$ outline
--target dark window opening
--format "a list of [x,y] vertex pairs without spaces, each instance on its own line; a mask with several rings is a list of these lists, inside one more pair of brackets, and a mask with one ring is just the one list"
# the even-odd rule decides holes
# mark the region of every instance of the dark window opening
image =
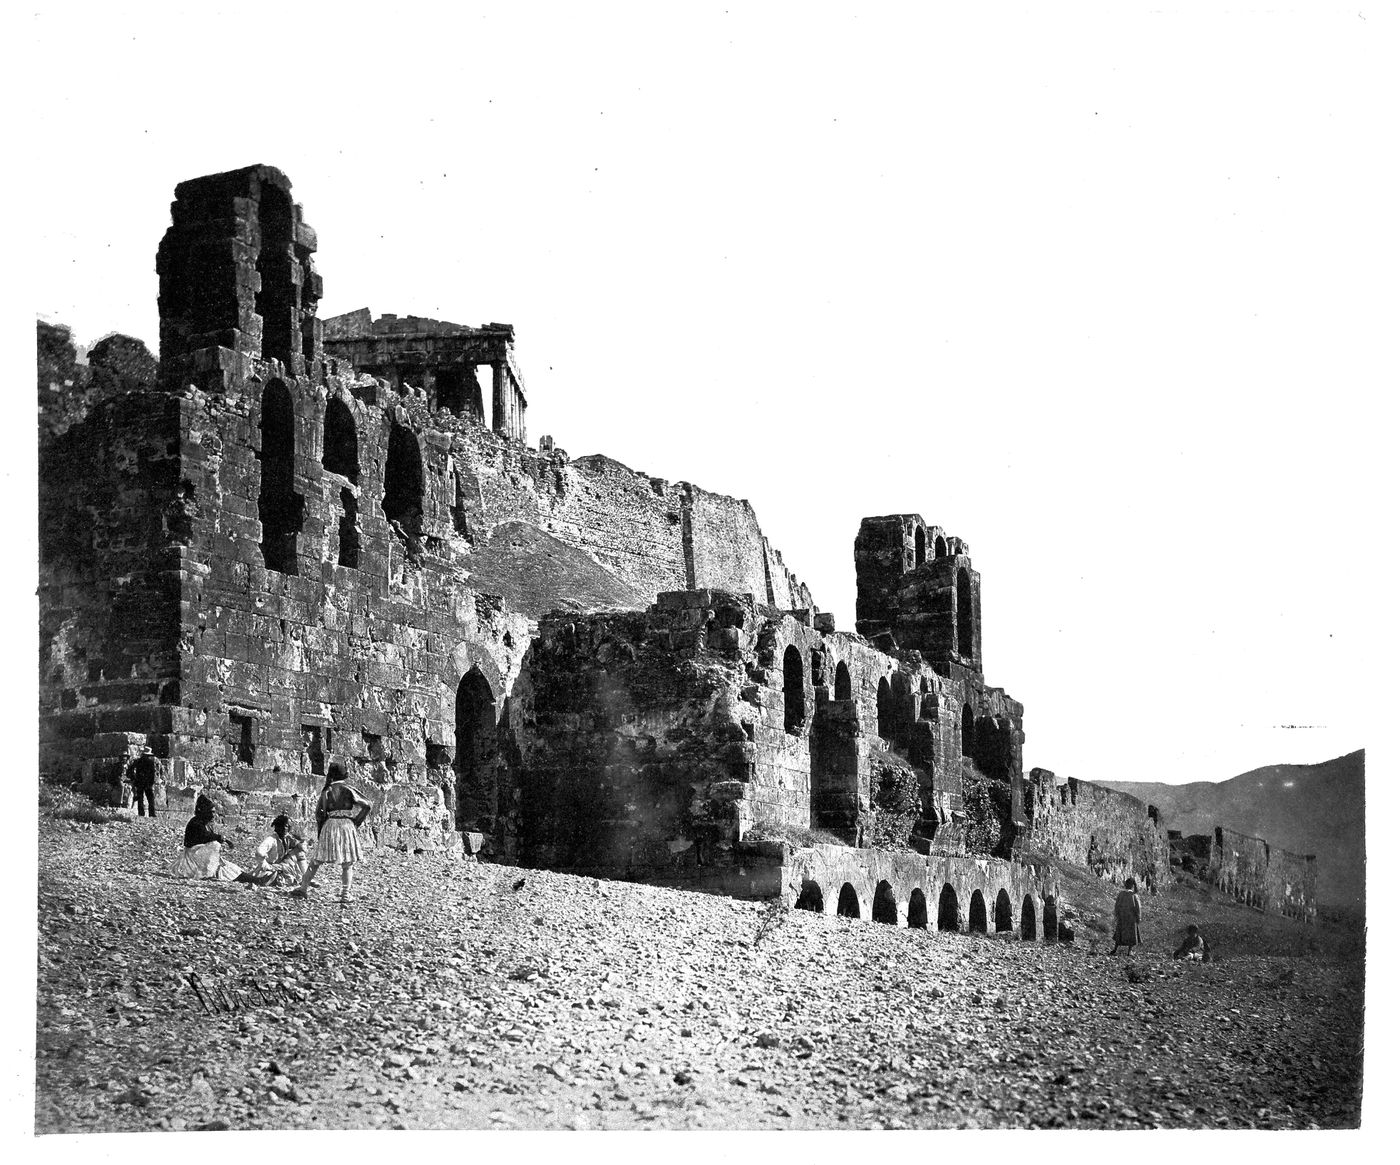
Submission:
[[968,572],[960,567],[957,573],[956,594],[956,614],[958,654],[966,659],[973,655],[973,618],[971,585]]
[[1021,938],[1025,940],[1032,940],[1036,938],[1036,913],[1034,899],[1028,893],[1023,900],[1021,915]]
[[935,539],[934,546],[934,554],[936,558],[942,558],[947,556],[947,544],[944,537],[940,536]]
[[961,749],[963,757],[970,757],[974,756],[975,734],[975,728],[973,714],[969,704],[964,704],[962,712],[961,725]]
[[969,907],[968,926],[969,932],[987,934],[987,916],[984,896],[981,890],[974,890],[971,895]]
[[890,882],[881,880],[877,885],[872,906],[872,918],[875,922],[893,925],[897,925],[898,917],[897,906]]
[[928,925],[928,919],[926,899],[923,890],[916,888],[911,893],[909,902],[907,923],[909,928],[927,929]]
[[915,567],[923,565],[926,559],[926,534],[924,528],[920,527],[915,531],[914,548]]
[[253,765],[256,751],[253,716],[234,713],[229,713],[230,726],[237,737],[236,758],[239,763],[245,765]]
[[417,438],[403,426],[394,423],[391,429],[384,483],[385,492],[380,505],[387,521],[396,523],[412,547],[416,544],[422,529],[424,479],[420,452]]
[[799,731],[805,720],[805,703],[803,687],[803,670],[801,656],[797,648],[789,645],[784,655],[783,677],[784,707],[784,728],[791,733]]
[[860,918],[860,906],[857,894],[850,883],[844,883],[841,888],[838,899],[837,915],[841,917]]
[[995,905],[995,932],[1010,932],[1013,928],[1013,919],[1011,903],[1008,892],[1004,889],[998,892]]
[[824,660],[821,652],[814,649],[810,651],[811,671],[811,680],[814,687],[824,684]]
[[291,250],[293,232],[292,207],[289,195],[278,187],[263,182],[260,191],[258,214],[260,236],[257,261],[259,288],[255,296],[254,309],[262,320],[261,356],[282,361],[288,372],[292,371],[291,359],[296,331],[296,294],[292,271],[296,263]]
[[949,883],[945,883],[940,894],[938,909],[937,929],[942,930],[955,931],[959,930],[959,914],[957,896],[955,890]]
[[824,898],[820,886],[814,881],[809,879],[803,881],[799,895],[796,902],[796,908],[819,913],[824,912]]
[[1047,897],[1043,907],[1043,935],[1046,942],[1053,942],[1057,940],[1058,934],[1058,916],[1056,903],[1054,897]]
[[497,721],[495,699],[490,684],[479,668],[473,667],[460,681],[455,700],[456,768],[458,783],[458,829],[470,829],[486,813],[494,788],[495,768],[498,754]]
[[835,672],[835,700],[851,700],[851,681],[849,671],[844,661],[837,664]]
[[887,740],[892,739],[895,733],[895,718],[892,693],[888,678],[882,677],[877,688],[877,732],[879,736]]
[[295,491],[293,403],[290,392],[280,379],[269,382],[263,393],[260,420],[261,448],[257,455],[261,468],[258,507],[262,531],[261,548],[265,565],[268,569],[287,574],[297,574],[297,539],[303,523],[303,497]]
[[346,488],[341,490],[341,501],[343,513],[339,521],[338,565],[358,569],[361,541],[357,518],[358,502],[352,491]]
[[[435,377],[436,407],[459,416],[470,409],[470,397],[468,389],[468,369],[464,366],[437,369]],[[473,374],[471,386],[475,387],[475,379]]]
[[310,773],[314,775],[324,775],[326,758],[322,743],[322,727],[315,725],[302,725],[301,730]]
[[348,406],[338,398],[328,400],[324,422],[322,464],[325,469],[358,483],[359,477],[357,430],[353,416]]

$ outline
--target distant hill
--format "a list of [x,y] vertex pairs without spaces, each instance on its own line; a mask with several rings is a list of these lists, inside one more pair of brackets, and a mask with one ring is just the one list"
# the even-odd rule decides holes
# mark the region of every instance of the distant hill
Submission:
[[1316,765],[1269,765],[1220,782],[1198,782],[1176,785],[1152,782],[1100,781],[1095,783],[1127,793],[1158,807],[1168,828],[1187,835],[1208,833],[1220,824],[1297,853],[1318,855],[1318,900],[1330,905],[1364,908],[1364,749]]

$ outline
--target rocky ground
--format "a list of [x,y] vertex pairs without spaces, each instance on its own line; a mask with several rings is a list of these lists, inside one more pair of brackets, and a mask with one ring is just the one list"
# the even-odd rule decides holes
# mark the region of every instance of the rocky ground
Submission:
[[[887,927],[715,897],[433,856],[373,852],[361,868],[357,903],[342,911],[332,872],[308,901],[231,884],[176,882],[160,874],[177,853],[181,820],[80,823],[43,813],[39,825],[36,1131],[45,1132],[220,1128],[507,1128],[1352,1127],[1360,1118],[1363,975],[1359,942],[1256,913],[1183,885],[1144,900],[1145,948],[1132,960],[1107,957],[1103,933],[1112,890],[1071,871],[1068,899],[1079,906],[1078,937],[1069,945]],[[1184,966],[1168,957],[1187,921],[1197,920],[1221,956],[1214,964]],[[209,1014],[184,977],[193,970],[207,992],[243,990],[231,1013]],[[246,857],[258,837],[234,832],[231,858]]]

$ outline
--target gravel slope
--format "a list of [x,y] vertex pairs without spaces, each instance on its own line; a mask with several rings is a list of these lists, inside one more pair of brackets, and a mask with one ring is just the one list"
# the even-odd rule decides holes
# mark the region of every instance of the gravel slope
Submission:
[[[1080,938],[1069,946],[896,928],[663,889],[469,862],[459,857],[373,853],[361,869],[357,903],[342,913],[329,870],[310,900],[228,885],[171,881],[158,873],[179,847],[175,820],[86,825],[40,817],[37,1132],[215,1128],[304,1128],[1349,1127],[1359,1122],[1363,975],[1359,951],[1311,929],[1256,913],[1179,886],[1144,902],[1145,949],[1133,960],[1107,958],[1101,938],[1110,890],[1089,878],[1075,883]],[[265,990],[283,982],[298,1002],[251,1001],[233,1014],[207,1015],[182,975],[192,968],[209,988],[254,975]],[[1188,967],[1167,958],[1186,920],[1198,919],[1223,959]],[[255,836],[234,836],[233,860],[250,852]]]

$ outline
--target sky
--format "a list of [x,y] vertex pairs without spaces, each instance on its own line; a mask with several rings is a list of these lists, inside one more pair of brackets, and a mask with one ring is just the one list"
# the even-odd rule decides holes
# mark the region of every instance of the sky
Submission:
[[985,674],[1025,704],[1025,763],[1090,780],[1220,780],[1263,764],[1318,761],[1372,744],[1374,673],[1387,542],[1396,309],[1395,15],[1361,5],[484,5],[306,6],[254,3],[39,8],[18,18],[29,77],[19,148],[27,158],[23,313],[68,324],[82,344],[120,330],[158,346],[155,254],[179,180],[260,162],[284,169],[319,236],[324,316],[356,309],[515,325],[532,439],[548,434],[573,455],[603,452],[641,471],[751,500],[766,534],[842,629],[854,629],[853,541],[863,515],[914,512],[966,540],[982,579]]

